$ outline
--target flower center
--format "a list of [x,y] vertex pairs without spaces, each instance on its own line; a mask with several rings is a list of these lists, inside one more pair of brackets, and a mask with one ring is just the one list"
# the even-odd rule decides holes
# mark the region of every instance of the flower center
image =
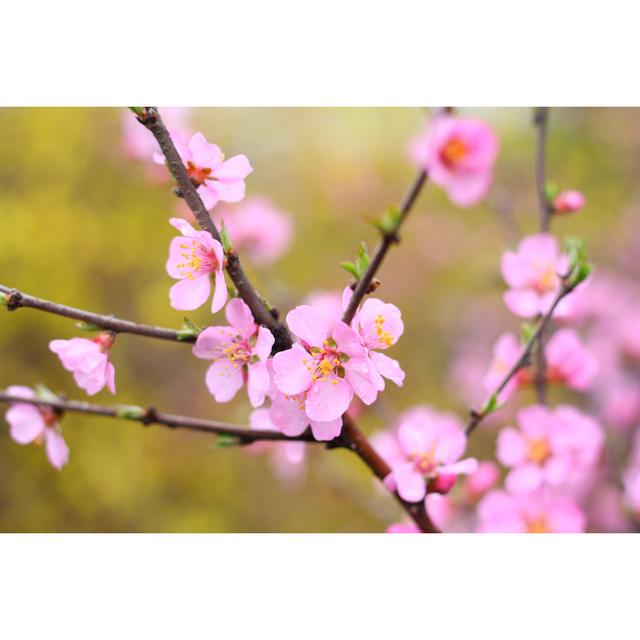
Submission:
[[207,179],[211,179],[210,175],[213,169],[206,167],[199,167],[195,166],[193,162],[189,161],[187,163],[187,171],[190,178],[195,187],[202,185]]
[[388,330],[384,330],[383,326],[385,322],[385,318],[380,314],[375,317],[374,321],[376,336],[379,342],[380,342],[388,347],[393,344],[393,336]]
[[176,265],[176,268],[181,270],[180,277],[185,278],[192,279],[198,275],[213,272],[219,270],[219,264],[216,256],[213,250],[205,247],[199,243],[196,239],[191,239],[191,241],[180,244],[180,248],[183,250],[180,255],[185,261]]
[[410,454],[409,458],[413,463],[417,471],[423,475],[426,476],[430,475],[436,468],[435,455],[435,451],[433,447],[429,450],[420,452],[414,451]]
[[527,519],[526,524],[526,528],[528,533],[552,533],[548,523],[547,519],[545,515],[541,515],[534,518]]
[[231,343],[222,349],[223,356],[233,363],[235,367],[242,366],[250,363],[252,356],[252,348],[246,339],[237,336],[233,338]]
[[[324,340],[322,348],[311,348],[313,358],[309,363],[306,358],[303,363],[312,374],[312,382],[320,381],[324,380],[333,374],[344,375],[344,372],[341,366],[343,355],[335,349],[335,342],[328,340]],[[337,380],[333,379],[331,384],[337,384]]]
[[440,155],[443,163],[449,167],[453,167],[468,155],[469,150],[466,144],[460,138],[451,138],[443,148]]
[[535,438],[528,441],[528,458],[532,463],[541,464],[547,460],[551,456],[551,451],[547,440],[543,438]]
[[543,293],[555,289],[558,285],[558,277],[552,264],[543,268],[539,277],[534,285],[538,292]]

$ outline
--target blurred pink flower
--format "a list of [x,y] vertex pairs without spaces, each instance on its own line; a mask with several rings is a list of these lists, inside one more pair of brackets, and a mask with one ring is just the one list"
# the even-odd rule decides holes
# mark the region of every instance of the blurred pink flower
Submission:
[[545,491],[524,495],[512,495],[503,491],[495,490],[486,495],[478,506],[479,523],[477,531],[481,533],[579,533],[585,531],[585,516],[572,499],[562,495],[555,495]]
[[294,343],[292,348],[278,353],[273,357],[274,381],[280,392],[290,397],[306,393],[304,409],[309,419],[324,423],[336,420],[347,410],[355,393],[366,404],[370,404],[376,399],[378,391],[373,376],[372,368],[357,334],[343,322],[330,323],[321,312],[309,305],[301,305],[287,314],[287,323],[290,329],[302,341]]
[[168,221],[183,235],[175,237],[171,240],[166,269],[169,275],[179,281],[171,287],[170,294],[171,307],[181,310],[193,310],[203,305],[211,293],[211,275],[215,275],[215,283],[211,309],[213,314],[224,306],[228,295],[224,274],[224,254],[222,246],[209,232],[196,230],[186,221],[180,218],[172,218]]
[[293,237],[293,223],[290,215],[277,209],[266,197],[253,197],[245,201],[235,209],[216,210],[214,217],[215,221],[219,223],[223,220],[228,230],[235,249],[243,256],[258,265],[266,265],[275,262],[290,248]]
[[270,379],[266,364],[274,343],[274,338],[269,330],[256,324],[248,307],[242,300],[235,298],[228,303],[225,314],[230,326],[218,326],[205,328],[198,336],[192,352],[196,357],[213,361],[206,374],[206,385],[217,402],[229,402],[246,382],[249,399],[254,408],[262,405],[270,386]]
[[412,522],[400,522],[398,523],[393,523],[386,529],[386,533],[397,534],[416,534],[421,533],[420,529]]
[[49,343],[50,350],[57,354],[64,368],[73,374],[74,379],[78,386],[86,391],[88,395],[94,395],[100,391],[106,386],[112,394],[115,394],[115,371],[113,365],[109,360],[109,351],[115,341],[115,335],[111,332],[102,332],[95,339],[75,338],[68,340],[54,340]]
[[[197,186],[199,194],[206,208],[210,210],[220,201],[231,203],[240,202],[245,197],[245,178],[254,171],[245,155],[238,155],[226,160],[221,150],[217,145],[209,143],[201,132],[195,133],[186,143],[178,130],[171,130],[171,137],[193,183]],[[158,153],[154,155],[155,163],[164,164],[165,160],[164,156]]]
[[598,363],[593,353],[583,345],[576,332],[570,329],[560,329],[552,335],[545,347],[545,355],[547,366],[547,378],[549,382],[559,382],[579,391],[586,391],[590,389],[598,370]]
[[318,290],[310,293],[305,300],[305,304],[309,305],[317,309],[325,318],[329,322],[339,321],[341,319],[343,312],[342,294],[337,291],[322,291]]
[[624,496],[625,502],[637,518],[640,514],[640,467],[634,467],[627,471],[623,478],[624,488]]
[[[246,447],[248,451],[259,453],[269,452],[276,476],[282,481],[287,483],[297,480],[303,472],[306,458],[306,446],[304,442],[271,442],[262,441]],[[270,418],[270,410],[266,408],[259,408],[252,411],[249,422],[251,429],[261,429],[273,431],[279,431]]]
[[[505,304],[513,314],[527,318],[547,313],[561,286],[561,276],[568,271],[568,259],[566,255],[560,254],[557,241],[552,235],[542,233],[525,237],[518,246],[517,251],[508,251],[503,255],[501,267],[503,277],[510,288],[504,295]],[[562,315],[562,301],[556,309],[556,314]]]
[[512,469],[506,477],[505,486],[512,493],[524,493],[536,491],[543,485],[557,486],[579,481],[583,472],[592,470],[598,462],[603,447],[604,437],[602,428],[595,420],[568,405],[561,405],[553,410],[541,405],[533,405],[517,411],[518,430],[508,427],[500,432],[497,442],[497,458],[504,465]]
[[461,207],[469,207],[481,201],[486,195],[491,185],[494,165],[499,149],[499,142],[494,132],[486,123],[472,118],[449,116],[435,117],[426,133],[413,142],[410,149],[412,157],[416,163],[427,171],[431,181],[445,189],[449,197],[454,204]]
[[500,475],[498,467],[493,461],[487,460],[478,463],[476,470],[468,476],[464,485],[466,497],[471,501],[475,501],[491,489],[498,483]]
[[427,406],[418,406],[403,413],[400,417],[396,434],[379,434],[373,441],[374,446],[392,469],[384,484],[391,490],[397,491],[402,498],[410,502],[419,502],[425,498],[428,483],[430,492],[447,493],[452,487],[458,475],[473,473],[477,467],[477,460],[470,458],[459,460],[466,447],[466,439],[461,422],[454,414],[436,411]]
[[553,200],[553,208],[555,213],[570,213],[577,212],[583,208],[585,204],[585,197],[580,191],[574,190],[566,190],[559,193]]
[[[122,147],[125,155],[132,159],[144,162],[150,162],[154,160],[154,156],[159,153],[160,149],[153,135],[143,126],[137,120],[133,113],[128,109],[124,109],[121,114],[122,128]],[[159,109],[163,121],[169,130],[184,130],[188,127],[189,109],[182,107],[163,107]],[[153,169],[158,169],[150,174],[152,178],[168,177],[167,172],[153,165],[148,166]]]
[[[488,393],[494,393],[500,385],[507,374],[518,360],[522,351],[522,347],[517,337],[511,333],[505,333],[500,336],[493,347],[493,357],[488,370],[483,379],[483,385]],[[505,403],[517,389],[519,385],[531,381],[531,376],[528,368],[523,368],[514,375],[498,396],[498,402]]]
[[[52,466],[59,470],[68,462],[69,450],[62,436],[55,412],[47,407],[15,402],[9,405],[5,418],[10,427],[10,437],[19,444],[25,445],[31,443],[44,444],[47,457]],[[8,394],[27,399],[32,399],[37,396],[32,389],[24,386],[11,386],[6,389]]]

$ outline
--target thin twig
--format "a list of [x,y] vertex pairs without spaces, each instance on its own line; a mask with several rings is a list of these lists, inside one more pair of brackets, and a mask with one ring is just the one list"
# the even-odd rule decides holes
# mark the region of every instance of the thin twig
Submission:
[[183,336],[176,330],[137,323],[127,320],[120,319],[110,315],[104,315],[60,304],[23,293],[16,289],[0,285],[0,293],[6,294],[4,303],[9,311],[13,311],[22,307],[34,309],[77,320],[119,333],[128,333],[171,341],[195,342],[195,336]]
[[310,443],[318,443],[309,430],[296,437],[290,437],[276,431],[250,429],[222,422],[161,412],[152,407],[144,409],[140,407],[123,405],[99,405],[81,401],[61,399],[47,400],[36,398],[28,399],[13,395],[4,391],[0,391],[0,402],[32,405],[49,407],[59,412],[75,412],[139,422],[144,425],[156,424],[173,429],[183,429],[231,437],[237,439],[239,444],[245,445],[261,441],[300,441]]
[[[156,107],[145,107],[145,115],[136,117],[153,135],[158,143],[165,158],[168,168],[175,180],[180,194],[192,212],[201,228],[209,232],[216,240],[221,241],[219,232],[190,178],[170,135]],[[271,311],[250,283],[242,268],[238,255],[234,252],[227,252],[226,256],[227,260],[226,271],[236,287],[240,298],[247,304],[256,322],[268,328],[275,337],[274,353],[291,347],[292,340],[288,330]]]
[[[557,306],[562,299],[572,291],[575,287],[568,284],[563,280],[562,284],[549,310],[540,320],[535,330],[523,348],[518,359],[504,377],[501,382],[485,403],[485,407],[489,406],[490,399],[495,397],[497,399],[501,393],[510,381],[521,369],[529,364],[531,352],[547,326]],[[479,411],[474,410],[470,411],[470,417],[465,429],[465,432],[468,437],[491,411],[484,409]]]
[[[545,233],[549,232],[553,210],[546,191],[546,146],[549,111],[549,107],[537,107],[534,113],[534,125],[536,129],[536,150],[535,179],[540,222],[540,232]],[[547,395],[546,362],[544,350],[545,337],[544,330],[539,333],[537,341],[538,345],[536,353],[535,385],[537,400],[540,404],[545,404]]]

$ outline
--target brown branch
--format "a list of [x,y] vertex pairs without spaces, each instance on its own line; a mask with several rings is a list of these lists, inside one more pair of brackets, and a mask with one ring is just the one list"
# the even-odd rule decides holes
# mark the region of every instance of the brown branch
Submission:
[[[533,122],[536,129],[536,147],[535,180],[540,220],[540,231],[544,233],[549,232],[553,210],[546,191],[546,146],[549,111],[549,107],[539,107],[535,109]],[[536,353],[536,366],[534,382],[536,391],[537,401],[542,404],[546,403],[547,390],[546,369],[546,363],[544,349],[545,338],[543,329],[537,338],[538,346]]]
[[110,315],[104,315],[60,304],[23,293],[15,289],[0,284],[0,293],[5,294],[4,303],[9,311],[13,311],[22,307],[34,309],[77,320],[119,333],[127,333],[172,341],[195,342],[195,336],[181,336],[180,332],[172,329],[140,324],[127,320],[116,318]]
[[[510,381],[521,369],[529,364],[531,353],[548,324],[559,302],[575,288],[564,279],[560,288],[549,310],[540,320],[535,330],[523,348],[518,359],[504,377],[501,382],[492,394],[488,397],[483,409],[479,411],[473,410],[470,411],[470,417],[465,429],[466,434],[468,437],[491,411],[488,407],[492,398],[497,399],[506,386]],[[542,348],[538,345],[538,349]]]
[[399,241],[398,231],[408,215],[427,180],[427,172],[421,169],[399,207],[399,218],[393,229],[382,232],[382,238],[367,269],[358,282],[342,319],[345,323],[350,324],[360,303],[369,291],[375,276],[390,247]]
[[136,406],[118,405],[99,405],[81,401],[61,399],[44,400],[39,398],[27,399],[9,394],[5,391],[0,391],[0,402],[27,404],[50,407],[58,412],[75,412],[139,422],[144,425],[156,424],[173,429],[183,429],[230,437],[238,440],[237,444],[245,445],[261,441],[300,441],[310,443],[318,443],[309,430],[296,437],[289,437],[277,431],[250,429],[222,422],[161,412],[152,407],[144,409]]
[[[168,168],[175,180],[180,194],[192,212],[201,228],[209,232],[216,240],[221,241],[220,235],[189,176],[187,171],[166,127],[156,107],[145,107],[143,114],[137,116],[138,121],[146,127],[156,139],[164,156]],[[244,273],[238,255],[233,252],[227,252],[226,256],[227,260],[226,271],[237,288],[238,294],[250,309],[256,322],[268,328],[275,337],[274,353],[291,347],[292,339],[286,326],[279,321],[253,287]]]

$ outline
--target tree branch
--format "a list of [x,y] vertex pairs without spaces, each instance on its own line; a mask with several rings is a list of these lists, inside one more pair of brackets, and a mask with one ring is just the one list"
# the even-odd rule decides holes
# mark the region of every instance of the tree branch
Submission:
[[[216,240],[221,241],[220,235],[189,176],[169,133],[156,107],[145,107],[143,115],[136,116],[139,122],[147,128],[157,141],[164,156],[169,169],[176,182],[180,195],[191,210],[201,228],[209,232]],[[238,290],[238,294],[250,309],[256,322],[268,328],[275,337],[274,353],[291,347],[292,340],[288,330],[271,311],[250,283],[243,270],[238,255],[229,251],[226,255],[227,260],[226,271]]]
[[117,333],[127,333],[172,341],[195,342],[195,336],[181,336],[180,331],[148,325],[140,324],[127,320],[116,318],[110,315],[103,315],[64,305],[23,293],[15,289],[0,284],[0,293],[6,294],[4,303],[9,311],[13,311],[22,307],[37,309],[42,311],[96,325],[101,328],[111,330]]
[[531,352],[546,328],[559,302],[575,288],[564,280],[549,310],[540,320],[535,330],[524,347],[518,359],[504,377],[499,385],[486,401],[484,407],[480,411],[470,410],[470,418],[466,426],[465,432],[468,437],[491,411],[487,408],[490,404],[490,400],[495,397],[497,399],[506,386],[510,381],[521,369],[529,364]]
[[[551,218],[553,211],[546,190],[546,145],[549,111],[549,107],[537,107],[534,113],[534,125],[536,129],[536,152],[535,179],[540,220],[540,232],[549,233]],[[534,382],[536,391],[537,401],[542,404],[546,403],[547,388],[546,373],[546,363],[544,350],[545,336],[542,330],[538,337],[538,347],[536,353],[536,370]]]
[[39,398],[27,399],[9,394],[5,391],[0,391],[0,402],[27,404],[50,407],[56,411],[63,413],[68,411],[121,419],[138,422],[146,426],[155,424],[174,429],[183,429],[230,437],[237,439],[239,444],[246,445],[261,441],[300,441],[310,443],[318,443],[309,430],[296,437],[290,437],[276,431],[249,429],[243,427],[222,422],[161,412],[152,407],[145,408],[125,405],[99,405],[81,401],[61,399],[44,400]]
[[367,269],[358,282],[342,319],[346,324],[350,324],[360,303],[369,291],[373,280],[390,247],[395,243],[399,242],[398,232],[413,206],[427,180],[427,171],[420,170],[409,190],[404,197],[399,208],[400,215],[396,224],[393,229],[383,232],[381,240]]

